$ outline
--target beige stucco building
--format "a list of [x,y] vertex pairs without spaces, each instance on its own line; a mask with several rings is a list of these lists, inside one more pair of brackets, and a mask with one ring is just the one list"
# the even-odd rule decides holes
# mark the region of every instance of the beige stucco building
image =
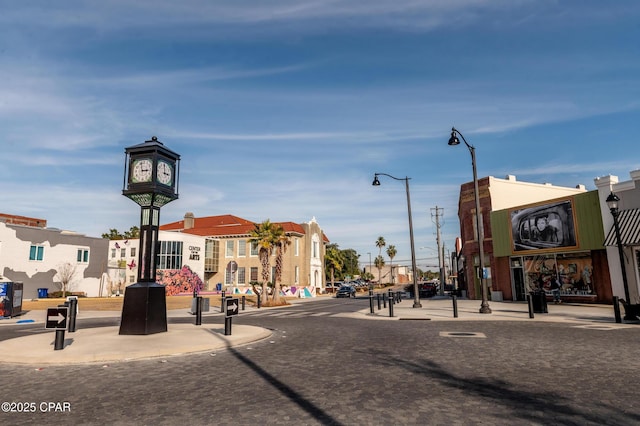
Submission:
[[[204,249],[198,256],[203,265],[204,291],[224,290],[242,294],[251,292],[251,282],[262,282],[261,267],[258,255],[258,247],[250,242],[252,231],[257,223],[231,215],[196,217],[191,213],[186,213],[182,220],[160,226],[166,239],[170,233],[181,233],[202,237]],[[317,221],[313,217],[308,223],[280,222],[275,223],[283,228],[290,241],[284,257],[282,283],[286,293],[295,295],[303,288],[307,296],[321,292],[325,289],[324,268],[325,247],[328,241]],[[275,263],[275,251],[271,258],[271,269],[268,281],[273,282]]]

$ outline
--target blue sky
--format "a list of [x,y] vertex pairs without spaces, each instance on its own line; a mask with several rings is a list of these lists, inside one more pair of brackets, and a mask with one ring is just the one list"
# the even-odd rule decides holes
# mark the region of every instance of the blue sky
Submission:
[[457,205],[460,184],[472,180],[471,158],[466,147],[446,145],[453,125],[476,147],[478,176],[514,174],[518,180],[574,187],[578,183],[595,190],[593,178],[613,174],[627,181],[630,170],[640,168],[638,141],[640,126],[640,2],[620,0],[614,2],[545,0],[344,0],[274,0],[270,1],[162,0],[60,0],[0,0],[0,145],[4,154],[0,175],[1,212],[45,218],[50,226],[97,236],[111,228],[126,230],[139,222],[139,207],[122,195],[124,148],[155,137],[182,156],[179,199],[163,208],[161,222],[179,221],[188,210],[198,216],[232,214],[258,222],[263,220],[305,222],[315,216],[333,243],[358,250],[364,263],[378,253],[374,243],[379,235],[398,248],[397,260],[408,265],[410,254],[404,183],[381,177],[381,187],[371,187],[374,171],[409,178],[419,268],[435,265],[436,231],[431,212],[437,206],[444,209],[442,235],[448,249],[459,232]]

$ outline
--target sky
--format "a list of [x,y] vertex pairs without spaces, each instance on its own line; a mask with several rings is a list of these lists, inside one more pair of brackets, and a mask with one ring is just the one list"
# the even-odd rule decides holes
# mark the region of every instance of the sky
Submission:
[[[162,208],[161,223],[181,220],[187,211],[198,217],[231,214],[260,223],[265,220],[303,223],[315,218],[333,244],[357,250],[364,265],[379,253],[374,243],[380,235],[398,250],[394,263],[411,263],[405,177],[409,182],[417,264],[420,269],[436,269],[436,207],[445,250],[452,250],[459,232],[458,205],[460,185],[473,179],[470,152],[464,145],[447,146],[453,125],[476,150],[478,177],[514,175],[521,181],[595,189],[594,178],[611,174],[628,181],[630,171],[639,169],[640,85],[640,2],[587,0],[242,0],[100,0],[0,0],[0,145],[3,160],[0,169],[0,212],[46,219],[49,226],[97,237],[113,228],[123,231],[139,224],[139,207],[123,195],[124,149],[155,137],[181,156],[179,199]],[[379,188],[371,185],[375,172],[388,174],[402,180],[381,176]]]

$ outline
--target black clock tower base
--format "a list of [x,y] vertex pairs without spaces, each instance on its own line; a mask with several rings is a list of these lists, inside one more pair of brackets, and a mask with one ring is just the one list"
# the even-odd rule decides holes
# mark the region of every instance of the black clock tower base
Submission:
[[167,332],[167,321],[166,298],[165,287],[156,283],[139,282],[125,288],[125,293],[119,335],[146,335],[164,332]]

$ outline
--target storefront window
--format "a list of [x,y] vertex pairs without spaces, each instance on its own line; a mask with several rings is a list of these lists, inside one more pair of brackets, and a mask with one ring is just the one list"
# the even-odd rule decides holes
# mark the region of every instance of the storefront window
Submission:
[[551,284],[556,277],[561,285],[561,295],[574,296],[595,296],[595,292],[592,280],[593,276],[593,269],[590,252],[576,252],[570,253],[547,254],[534,256],[522,256],[525,272],[525,292],[541,289],[548,293],[551,294]]

